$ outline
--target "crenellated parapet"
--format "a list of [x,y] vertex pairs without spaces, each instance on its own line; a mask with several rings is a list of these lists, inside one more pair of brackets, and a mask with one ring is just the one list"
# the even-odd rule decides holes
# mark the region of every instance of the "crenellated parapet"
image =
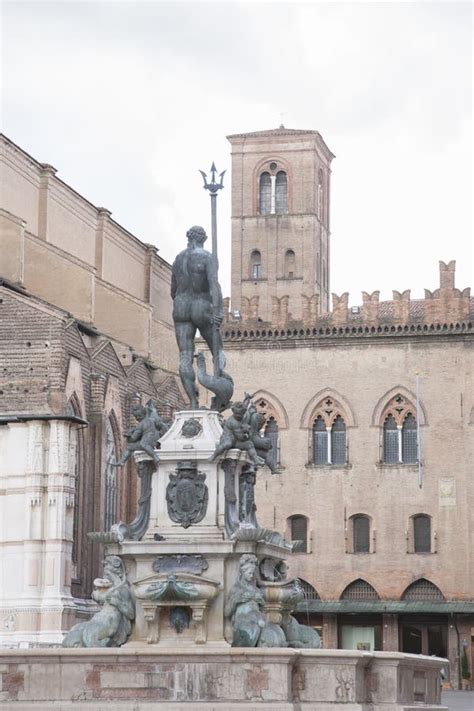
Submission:
[[226,312],[225,323],[229,337],[238,331],[248,333],[263,332],[275,334],[275,329],[287,335],[351,333],[390,333],[404,331],[425,331],[432,326],[436,329],[439,324],[441,328],[466,324],[474,320],[474,301],[471,297],[469,287],[462,290],[455,287],[455,260],[447,263],[439,262],[440,287],[432,292],[426,289],[424,299],[411,299],[410,289],[402,291],[393,290],[393,300],[380,301],[380,291],[362,292],[362,304],[357,306],[349,306],[349,293],[332,294],[332,311],[321,315],[318,293],[311,296],[301,295],[301,319],[296,320],[292,318],[292,313],[298,309],[292,307],[292,299],[288,296],[272,297],[271,321],[264,321],[258,317],[258,302],[251,308],[250,300],[243,300],[241,312]]

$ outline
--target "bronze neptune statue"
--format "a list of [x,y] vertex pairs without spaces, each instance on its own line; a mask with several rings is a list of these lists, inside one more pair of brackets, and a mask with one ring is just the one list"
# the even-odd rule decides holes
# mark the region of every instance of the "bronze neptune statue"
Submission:
[[199,409],[196,376],[193,363],[195,352],[195,339],[197,329],[206,342],[212,354],[214,365],[214,375],[207,375],[201,359],[200,370],[204,377],[202,383],[215,394],[212,404],[213,409],[224,410],[228,406],[233,390],[232,378],[224,371],[225,359],[219,327],[223,319],[223,305],[222,294],[218,279],[218,269],[217,258],[202,247],[208,236],[201,226],[193,226],[187,231],[188,247],[178,254],[173,264],[172,271],[171,294],[173,301],[173,317],[179,352],[179,372],[183,386],[190,400],[191,409]]

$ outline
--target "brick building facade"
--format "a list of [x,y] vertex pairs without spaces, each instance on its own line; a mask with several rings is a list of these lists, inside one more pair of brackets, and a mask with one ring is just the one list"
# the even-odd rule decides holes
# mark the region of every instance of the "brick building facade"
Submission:
[[[232,301],[228,300],[224,339],[229,369],[236,382],[236,393],[252,392],[271,421],[267,433],[274,440],[279,469],[274,477],[266,470],[259,474],[256,496],[260,524],[285,529],[288,536],[302,541],[302,551],[292,557],[291,572],[303,579],[308,596],[299,613],[321,629],[325,646],[393,650],[449,656],[451,684],[460,684],[460,656],[466,651],[472,669],[471,635],[474,631],[474,492],[472,464],[474,457],[474,303],[469,290],[455,287],[455,262],[439,263],[439,289],[425,291],[425,299],[411,299],[410,291],[393,291],[393,300],[380,301],[379,292],[363,293],[361,306],[348,307],[350,294],[332,295],[332,309],[328,311],[329,278],[321,270],[321,254],[329,274],[330,153],[318,132],[280,129],[228,137],[232,147]],[[261,175],[287,173],[279,199],[269,207]],[[260,267],[252,271],[256,251]]]

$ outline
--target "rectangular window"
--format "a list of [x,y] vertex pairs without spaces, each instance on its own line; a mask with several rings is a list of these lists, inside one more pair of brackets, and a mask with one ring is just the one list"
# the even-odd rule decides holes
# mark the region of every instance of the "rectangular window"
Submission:
[[404,428],[402,432],[402,461],[405,463],[417,463],[417,433],[415,429],[408,429]]
[[253,279],[260,279],[261,277],[261,264],[254,264],[252,267],[252,275]]
[[398,463],[399,459],[399,448],[398,441],[399,433],[398,429],[384,429],[384,462],[390,464]]
[[314,461],[315,464],[328,464],[328,439],[327,432],[317,432],[313,432]]

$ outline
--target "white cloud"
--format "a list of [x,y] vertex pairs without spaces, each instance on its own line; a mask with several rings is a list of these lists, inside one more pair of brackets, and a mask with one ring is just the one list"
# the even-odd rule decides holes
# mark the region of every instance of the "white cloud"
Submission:
[[332,245],[332,288],[337,292],[351,290],[351,301],[360,302],[360,290],[382,289],[382,296],[390,296],[391,289],[412,288],[415,294],[436,286],[438,259],[458,259],[458,283],[462,288],[472,282],[472,218],[469,209],[472,181],[470,37],[470,6],[466,3],[173,3],[152,2],[14,3],[3,5],[4,132],[40,160],[55,164],[61,176],[92,201],[113,210],[114,217],[143,240],[156,243],[169,261],[184,243],[184,233],[191,223],[209,224],[209,204],[198,172],[215,160],[219,169],[227,168],[226,190],[219,196],[222,281],[228,290],[230,263],[230,155],[226,134],[275,127],[284,111],[286,126],[318,129],[337,156],[333,164]]

